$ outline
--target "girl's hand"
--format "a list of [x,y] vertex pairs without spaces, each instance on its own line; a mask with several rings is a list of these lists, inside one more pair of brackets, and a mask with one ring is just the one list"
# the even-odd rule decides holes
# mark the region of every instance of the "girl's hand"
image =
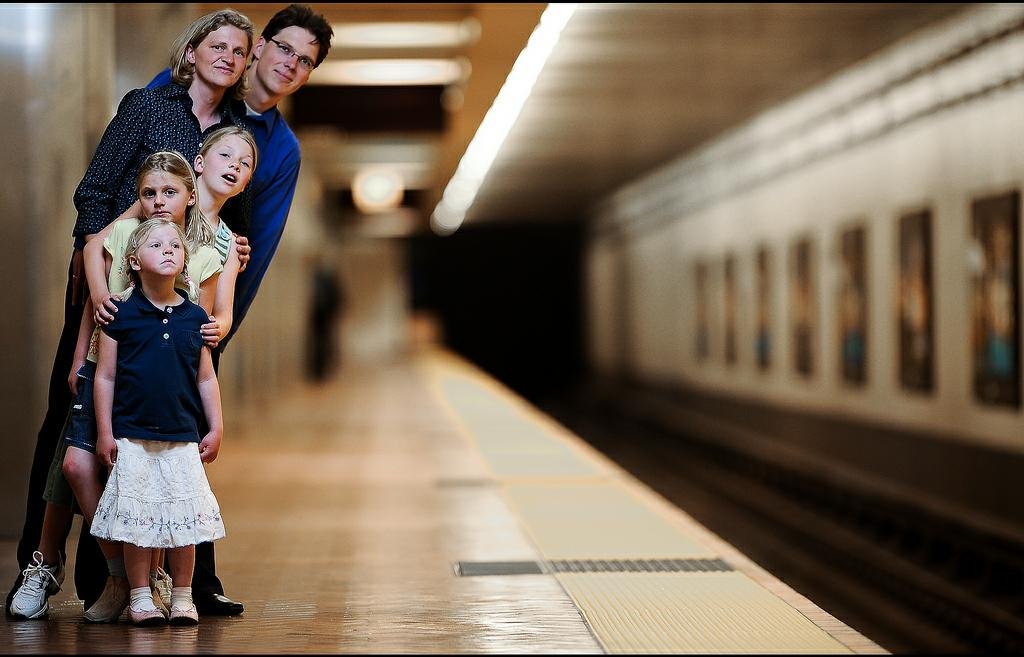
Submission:
[[117,458],[117,447],[112,435],[106,436],[99,436],[97,440],[96,455],[107,468],[112,468]]
[[251,247],[249,245],[247,237],[236,235],[235,238],[236,246],[239,262],[239,272],[244,271],[250,258]]
[[214,431],[210,431],[202,440],[199,445],[200,458],[202,463],[209,463],[214,461],[218,455],[221,442],[221,433]]
[[69,388],[73,396],[77,394],[78,377],[77,373],[84,364],[85,360],[76,358],[73,362],[71,368],[68,379]]
[[215,316],[211,315],[209,317],[210,322],[202,325],[200,330],[205,344],[212,350],[217,347],[221,338],[221,334],[220,325]]
[[117,311],[117,307],[114,303],[115,300],[120,301],[120,295],[114,295],[108,294],[105,296],[92,299],[95,310],[94,315],[95,322],[99,325],[106,326],[114,319],[114,315]]

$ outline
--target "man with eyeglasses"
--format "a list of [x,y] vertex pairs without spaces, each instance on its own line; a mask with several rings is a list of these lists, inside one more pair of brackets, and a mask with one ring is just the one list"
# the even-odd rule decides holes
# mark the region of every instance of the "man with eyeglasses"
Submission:
[[[272,17],[253,46],[251,62],[246,72],[250,88],[239,110],[253,134],[258,150],[258,164],[250,183],[252,209],[250,226],[231,226],[248,237],[251,249],[249,262],[239,274],[236,283],[232,329],[213,353],[215,368],[219,369],[220,354],[240,326],[256,294],[281,239],[296,187],[301,158],[298,140],[276,107],[279,102],[305,85],[311,73],[327,56],[334,33],[327,20],[306,5],[292,4],[278,12]],[[197,546],[195,570],[192,584],[194,600],[200,615],[236,615],[242,613],[243,605],[226,597],[221,583],[216,576],[213,543],[202,543]],[[160,86],[170,80],[169,68],[156,76],[149,87]]]

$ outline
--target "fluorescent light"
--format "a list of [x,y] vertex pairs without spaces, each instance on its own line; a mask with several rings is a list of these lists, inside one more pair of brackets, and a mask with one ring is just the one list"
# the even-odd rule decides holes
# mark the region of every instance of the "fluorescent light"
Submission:
[[467,74],[467,63],[462,59],[359,59],[357,60],[330,60],[323,62],[309,82],[324,85],[357,85],[361,86],[392,85],[447,85],[463,79]]
[[479,22],[475,19],[469,18],[460,22],[397,22],[347,23],[343,25],[332,26],[334,33],[331,46],[338,48],[458,48],[475,41],[479,34]]
[[469,145],[431,218],[432,229],[439,234],[450,234],[459,228],[475,198],[477,193],[500,148],[516,120],[538,77],[566,25],[577,8],[577,4],[549,4],[543,13],[537,26],[513,66],[506,80]]

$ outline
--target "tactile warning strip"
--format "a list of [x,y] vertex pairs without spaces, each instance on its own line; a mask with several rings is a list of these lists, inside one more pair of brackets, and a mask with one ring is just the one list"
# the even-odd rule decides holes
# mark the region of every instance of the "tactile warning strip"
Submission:
[[546,560],[573,559],[616,559],[715,558],[719,556],[677,527],[666,522],[665,518],[631,494],[615,481],[594,482],[524,483],[509,484],[505,486],[506,497],[522,519],[524,525]]
[[543,563],[534,561],[496,562],[474,562],[460,561],[455,564],[455,573],[460,576],[478,576],[563,573],[631,572],[635,573],[678,572],[726,572],[734,569],[722,559],[647,559],[626,560],[557,560]]
[[594,463],[585,459],[541,424],[523,415],[519,410],[481,385],[467,378],[448,376],[441,380],[442,393],[456,414],[456,418],[473,438],[495,475],[501,477],[537,477],[592,476],[602,473]]
[[586,573],[609,572],[654,573],[661,572],[724,572],[733,571],[732,567],[721,559],[646,559],[630,560],[558,560],[547,562],[548,570],[555,573]]
[[633,574],[621,573],[597,573],[593,574],[559,574],[558,578],[609,653],[723,653],[848,654],[852,652],[782,600],[740,573]]
[[[779,653],[798,654],[886,652],[778,581],[736,550],[615,467],[609,467],[600,455],[579,445],[580,439],[552,425],[544,416],[466,364],[453,359],[437,362],[437,391],[482,456],[542,557],[536,564],[501,562],[500,573],[481,562],[465,564],[474,574],[547,574],[555,577],[583,615],[595,637],[609,653]],[[623,568],[623,572],[608,572],[613,564],[701,564],[705,567],[661,572]],[[727,566],[720,572],[707,572],[709,563]]]

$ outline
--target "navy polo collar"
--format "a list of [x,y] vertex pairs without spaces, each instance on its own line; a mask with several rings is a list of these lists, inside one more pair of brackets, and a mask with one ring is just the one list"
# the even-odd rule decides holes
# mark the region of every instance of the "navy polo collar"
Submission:
[[[158,315],[162,315],[166,314],[166,307],[161,308],[154,305],[145,295],[140,289],[136,289],[129,298],[129,302],[134,299],[134,304],[139,310],[140,314]],[[171,307],[176,308],[180,308],[188,303],[187,293],[179,288],[175,288],[175,293],[183,299],[184,303]]]

